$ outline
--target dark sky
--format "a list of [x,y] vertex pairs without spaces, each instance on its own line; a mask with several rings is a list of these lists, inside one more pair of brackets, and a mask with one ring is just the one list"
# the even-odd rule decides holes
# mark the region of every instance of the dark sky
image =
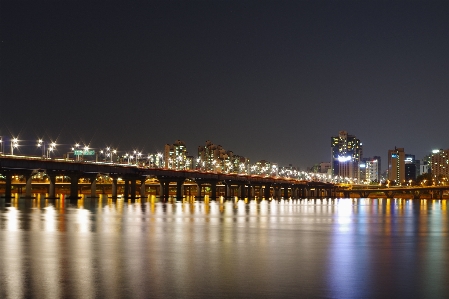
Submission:
[[196,155],[198,146],[209,140],[248,158],[253,162],[261,159],[303,167],[330,160],[330,137],[344,129],[363,141],[365,156],[381,155],[385,169],[387,151],[395,146],[404,147],[406,152],[421,158],[434,148],[449,148],[449,1],[122,1],[0,1],[1,44],[0,135],[20,134],[21,139],[33,139],[44,134],[46,139],[59,137],[58,143],[71,143],[82,140],[98,147],[109,145],[118,146],[119,150],[141,149],[145,152],[155,152],[178,139],[184,140],[190,153]]

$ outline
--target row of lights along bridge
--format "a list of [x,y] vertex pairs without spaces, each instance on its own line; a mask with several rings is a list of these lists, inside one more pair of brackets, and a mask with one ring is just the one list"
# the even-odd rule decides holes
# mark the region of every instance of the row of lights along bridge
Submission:
[[[47,142],[42,139],[35,141],[19,140],[16,136],[6,140],[0,136],[0,151],[1,155],[7,155],[6,148],[10,146],[10,155],[15,156],[27,154],[37,156],[31,152],[33,147],[40,152],[42,158],[59,160],[94,163],[110,163],[130,166],[154,168],[161,168],[177,170],[204,171],[219,173],[235,173],[240,174],[290,178],[304,180],[313,180],[327,182],[351,182],[352,179],[324,174],[301,171],[294,166],[279,167],[278,164],[263,160],[250,164],[249,159],[225,150],[220,146],[207,141],[205,146],[198,147],[198,157],[189,156],[184,142],[177,140],[173,145],[166,144],[164,152],[144,154],[140,150],[120,151],[116,148],[108,147],[102,149],[92,148],[88,145],[83,146],[78,143],[70,146],[59,144],[53,141]],[[63,152],[63,156],[57,157],[57,154]],[[65,146],[69,151],[61,150]]]

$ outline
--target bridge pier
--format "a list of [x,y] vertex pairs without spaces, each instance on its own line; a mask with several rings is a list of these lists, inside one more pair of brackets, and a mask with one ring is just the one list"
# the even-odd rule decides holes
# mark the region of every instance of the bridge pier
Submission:
[[112,199],[117,199],[117,178],[118,180],[117,176],[111,176],[112,180],[111,193],[112,193],[111,195]]
[[146,183],[146,177],[142,177],[141,179],[140,177],[140,183],[141,181],[140,187],[140,191],[139,191],[141,198],[145,198],[146,188],[145,181]]
[[292,185],[291,188],[291,197],[292,199],[296,199],[297,197],[297,187],[294,185]]
[[87,174],[83,175],[83,177],[89,179],[90,183],[90,198],[96,198],[96,183],[97,173],[90,173],[92,174]]
[[267,199],[271,198],[271,192],[270,187],[271,189],[271,184],[265,184],[264,189],[264,198]]
[[182,201],[184,197],[184,179],[178,179],[176,183],[176,200],[178,201]]
[[280,199],[281,197],[281,186],[277,185],[273,186],[274,192],[274,196],[272,196],[276,199]]
[[48,199],[54,199],[56,198],[55,193],[56,173],[51,173],[47,172],[47,176],[49,180],[48,197]]
[[31,198],[32,196],[32,179],[33,171],[29,171],[24,175],[26,180],[25,197],[27,198]]
[[225,183],[225,194],[224,196],[225,200],[231,198],[231,187],[230,183]]
[[261,185],[253,185],[253,195],[254,199],[260,199],[261,189]]
[[245,189],[246,191],[246,195],[245,197],[249,199],[253,198],[253,186],[249,184],[250,185],[246,185]]
[[239,184],[239,199],[245,199],[246,197],[246,188],[245,184]]
[[385,194],[387,198],[393,198],[395,194],[395,192],[391,191],[385,191],[384,194]]
[[70,179],[70,194],[68,198],[73,200],[75,199],[79,199],[78,191],[79,181],[79,174],[77,173],[73,173],[68,175]]
[[212,200],[216,200],[217,198],[217,183],[216,181],[212,181],[210,182],[211,186],[211,198]]
[[283,188],[283,193],[284,193],[283,195],[284,199],[288,199],[289,197],[289,192],[288,192],[289,190],[288,185],[284,185]]
[[125,200],[128,199],[129,195],[129,183],[128,179],[124,179],[124,198]]
[[8,172],[4,172],[3,175],[5,178],[5,201],[9,203],[12,197],[12,173]]
[[420,199],[421,194],[420,190],[416,190],[412,192],[413,196],[413,199]]
[[136,198],[136,180],[135,178],[131,178],[130,181],[130,196],[132,201],[134,201]]
[[91,193],[90,197],[92,198],[96,198],[97,197],[96,194],[96,177],[92,177],[91,180]]
[[165,200],[170,196],[170,181],[164,180],[165,181],[160,181],[160,190],[159,198]]
[[314,188],[309,188],[307,191],[308,196],[306,197],[311,198],[309,197],[314,198],[316,196],[315,193],[316,189]]
[[198,199],[200,199],[202,196],[202,183],[198,182],[196,182],[197,184],[197,192],[195,197]]

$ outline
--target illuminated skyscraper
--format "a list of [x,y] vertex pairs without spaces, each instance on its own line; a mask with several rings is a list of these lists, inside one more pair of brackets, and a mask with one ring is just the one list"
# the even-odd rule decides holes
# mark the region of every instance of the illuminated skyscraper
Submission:
[[380,182],[381,174],[380,176],[381,170],[381,157],[379,156],[373,156],[375,157],[363,158],[361,163],[359,164],[360,166],[360,181],[363,181],[367,183]]
[[409,154],[405,154],[405,181],[407,182],[411,180],[413,181],[416,180],[419,171],[419,167],[420,161],[415,159],[415,155]]
[[165,162],[164,164],[165,168],[170,169],[183,170],[191,168],[191,163],[187,158],[187,151],[184,141],[177,140],[174,144],[170,145],[171,144],[165,144],[164,158]]
[[390,181],[394,181],[398,184],[400,184],[405,181],[405,155],[404,148],[396,148],[396,146],[394,150],[389,150],[388,153],[388,178]]
[[447,150],[439,149],[441,150],[434,150],[432,151],[431,160],[431,173],[434,178],[434,179],[438,179],[441,175],[441,177],[449,178],[449,149]]
[[332,174],[344,177],[353,178],[359,178],[359,164],[362,158],[362,142],[353,135],[348,135],[346,131],[339,131],[339,135],[331,137],[331,164]]

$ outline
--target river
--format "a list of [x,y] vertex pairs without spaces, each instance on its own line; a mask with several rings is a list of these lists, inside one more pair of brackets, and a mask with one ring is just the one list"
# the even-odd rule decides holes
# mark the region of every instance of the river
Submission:
[[91,199],[85,198],[73,203],[67,200],[48,200],[40,197],[35,199],[15,198],[10,204],[0,198],[0,298],[443,298],[449,296],[449,230],[447,200],[363,199],[256,200],[160,202],[154,197],[138,202],[113,201],[105,197]]

